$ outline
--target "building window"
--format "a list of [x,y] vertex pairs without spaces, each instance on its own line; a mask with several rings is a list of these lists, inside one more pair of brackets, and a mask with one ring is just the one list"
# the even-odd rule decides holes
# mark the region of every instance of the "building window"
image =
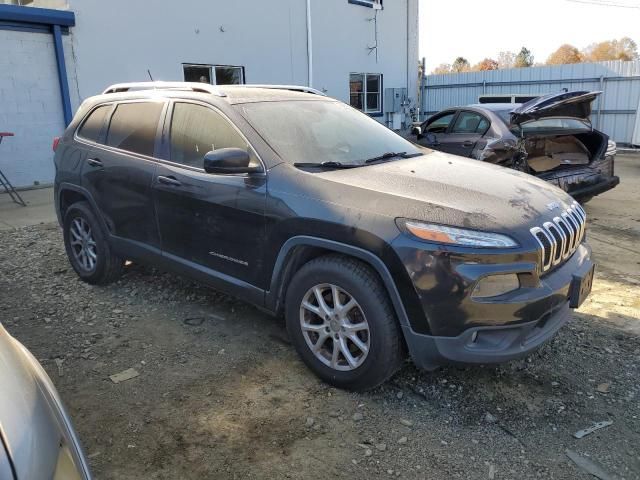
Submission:
[[348,0],[348,3],[358,5],[365,6],[371,8],[378,9],[382,9],[382,1],[384,0]]
[[194,82],[207,83],[215,85],[225,85],[244,84],[244,67],[240,66],[214,65],[190,64],[183,64],[184,78],[186,82]]
[[372,74],[354,73],[350,75],[350,102],[351,106],[364,112],[370,114],[382,114],[382,74]]

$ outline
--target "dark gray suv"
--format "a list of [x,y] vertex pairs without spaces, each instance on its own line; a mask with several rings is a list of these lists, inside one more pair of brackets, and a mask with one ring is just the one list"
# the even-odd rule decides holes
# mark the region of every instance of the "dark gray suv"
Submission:
[[125,260],[147,263],[191,277],[285,317],[290,338],[306,364],[325,381],[342,388],[366,389],[385,381],[399,368],[407,352],[418,366],[431,369],[448,362],[485,363],[505,361],[526,355],[552,336],[570,318],[570,309],[578,307],[590,291],[594,269],[585,240],[586,213],[567,193],[530,175],[417,147],[369,117],[340,102],[303,87],[212,86],[186,83],[119,84],[84,102],[56,148],[55,202],[69,259],[78,276],[89,283],[104,284],[118,277]]

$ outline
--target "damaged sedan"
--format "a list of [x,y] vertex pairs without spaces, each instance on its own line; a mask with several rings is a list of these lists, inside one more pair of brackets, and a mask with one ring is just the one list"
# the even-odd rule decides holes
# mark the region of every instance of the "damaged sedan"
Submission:
[[435,115],[421,125],[414,128],[412,133],[418,144],[437,150],[504,166],[534,175],[561,188],[582,203],[589,201],[594,196],[612,189],[620,182],[614,171],[616,145],[607,135],[594,129],[590,121],[592,103],[602,92],[575,91],[543,96],[522,104],[507,104],[503,103],[474,105],[446,110]]

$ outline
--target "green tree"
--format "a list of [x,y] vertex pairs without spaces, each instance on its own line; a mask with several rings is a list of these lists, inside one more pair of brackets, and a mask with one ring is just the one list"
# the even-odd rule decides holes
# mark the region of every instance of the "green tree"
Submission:
[[523,46],[519,53],[515,57],[514,67],[518,68],[522,68],[531,67],[534,63],[534,58],[530,50]]
[[458,57],[456,59],[452,65],[452,71],[456,73],[465,72],[470,71],[471,67],[471,66],[468,60],[463,57]]

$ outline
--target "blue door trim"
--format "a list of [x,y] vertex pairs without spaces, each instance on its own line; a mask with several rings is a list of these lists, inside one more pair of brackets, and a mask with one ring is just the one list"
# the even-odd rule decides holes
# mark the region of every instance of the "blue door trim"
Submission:
[[67,32],[68,28],[75,26],[75,14],[71,11],[47,9],[21,6],[0,4],[0,29],[6,29],[39,32],[49,31],[53,36],[58,75],[59,85],[61,96],[65,126],[71,122],[72,114],[68,80],[62,38],[62,34]]
[[62,38],[61,26],[56,24],[52,25],[54,40],[54,46],[56,57],[57,66],[61,97],[62,97],[63,111],[65,123],[66,127],[72,122],[72,115],[70,98],[68,81]]

